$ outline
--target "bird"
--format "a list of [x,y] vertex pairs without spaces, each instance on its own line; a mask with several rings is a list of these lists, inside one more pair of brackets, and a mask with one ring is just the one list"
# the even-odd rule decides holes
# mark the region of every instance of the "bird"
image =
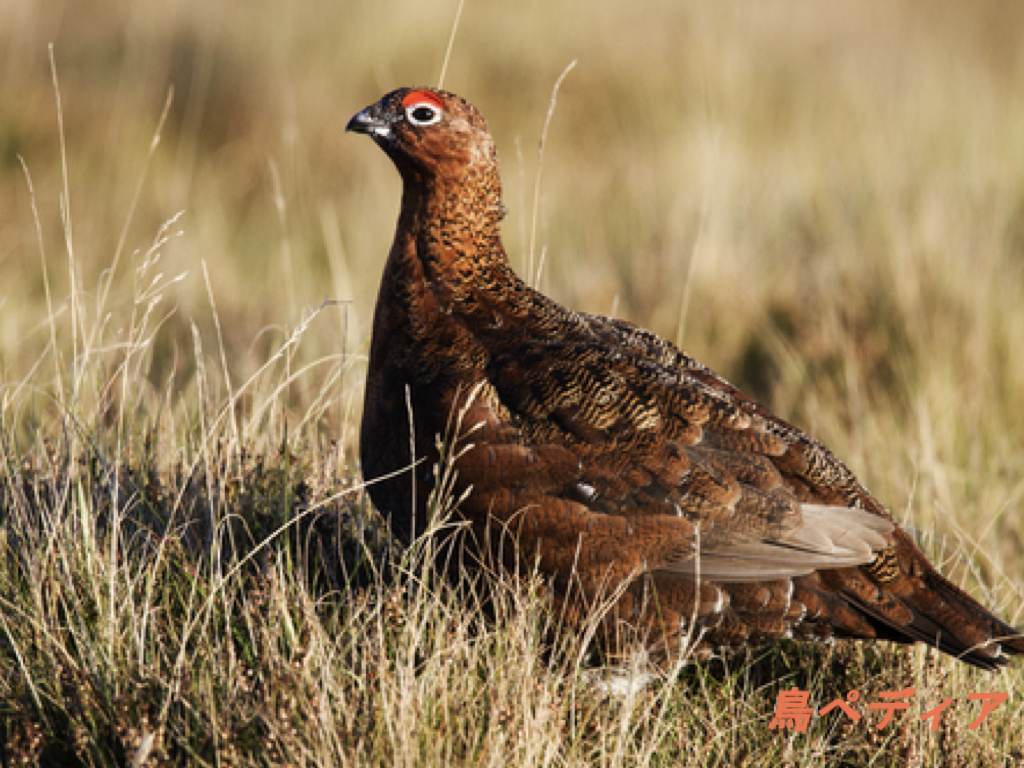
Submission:
[[624,320],[573,311],[531,287],[514,274],[499,231],[505,214],[496,148],[484,118],[471,103],[449,91],[405,86],[354,114],[345,130],[368,135],[394,163],[403,185],[395,236],[382,275],[373,318],[360,441],[360,462],[369,497],[405,544],[428,529],[442,490],[455,500],[472,557],[509,569],[535,568],[551,605],[571,624],[597,605],[605,606],[601,626],[614,655],[637,643],[659,659],[682,654],[695,660],[784,640],[860,639],[928,644],[977,668],[993,671],[1024,652],[1023,636],[939,573],[890,513],[826,446],[747,395],[669,341]]

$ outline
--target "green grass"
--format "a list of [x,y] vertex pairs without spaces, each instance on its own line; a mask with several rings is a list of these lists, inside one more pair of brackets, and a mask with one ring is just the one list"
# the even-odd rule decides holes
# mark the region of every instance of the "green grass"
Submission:
[[[396,85],[437,82],[455,4],[251,3],[243,14],[230,2],[47,4],[0,0],[0,222],[0,751],[0,763],[36,765],[875,765],[1018,765],[1024,758],[1023,665],[989,676],[928,652],[885,645],[780,646],[679,671],[631,697],[605,699],[592,682],[603,670],[582,638],[554,633],[539,584],[477,574],[457,591],[430,572],[428,539],[399,552],[363,493],[356,452],[369,321],[398,206],[398,176],[370,142],[341,133],[349,116]],[[694,355],[827,443],[920,537],[942,570],[1012,622],[1024,625],[1024,180],[1024,14],[1011,3],[868,2],[827,8],[808,0],[758,3],[485,3],[469,0],[445,83],[481,107],[498,141],[510,214],[504,233],[513,265],[569,306],[628,318],[680,342]],[[778,692],[799,685],[817,708],[857,688],[865,720],[815,716],[806,734],[769,730]],[[554,81],[572,59],[546,142],[536,254],[529,256],[536,152]],[[918,690],[906,715],[882,732],[866,704],[910,684]],[[1011,699],[972,732],[970,692],[1007,691]],[[935,734],[917,717],[949,696],[955,700]],[[61,95],[61,135],[46,42],[53,41]]]

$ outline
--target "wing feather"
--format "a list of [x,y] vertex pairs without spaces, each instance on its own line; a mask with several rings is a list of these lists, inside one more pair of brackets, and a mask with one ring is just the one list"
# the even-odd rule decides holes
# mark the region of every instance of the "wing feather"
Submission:
[[874,514],[853,508],[810,504],[803,504],[800,509],[801,524],[778,539],[714,547],[689,558],[662,566],[659,571],[709,580],[744,582],[797,577],[817,570],[850,567],[872,562],[875,552],[888,546],[885,535],[892,531],[893,523]]

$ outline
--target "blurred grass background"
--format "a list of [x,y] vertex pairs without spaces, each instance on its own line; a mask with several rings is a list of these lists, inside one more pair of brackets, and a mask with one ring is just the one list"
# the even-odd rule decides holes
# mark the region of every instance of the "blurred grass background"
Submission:
[[[686,350],[831,446],[895,513],[927,533],[947,575],[1000,586],[985,597],[1009,620],[1022,624],[1024,565],[1024,29],[1024,5],[990,0],[969,3],[879,0],[842,4],[600,0],[596,2],[467,0],[444,85],[476,103],[490,123],[502,159],[508,216],[504,230],[511,263],[546,292],[576,309],[624,317],[682,343]],[[136,272],[162,224],[180,212],[158,266],[165,275],[188,274],[162,291],[161,324],[141,359],[132,402],[141,430],[166,431],[169,455],[193,450],[172,437],[202,418],[194,405],[199,368],[208,365],[198,402],[222,402],[277,351],[310,310],[330,298],[287,361],[286,387],[247,391],[239,410],[258,411],[271,401],[279,436],[297,433],[314,452],[337,440],[337,463],[354,471],[362,366],[379,276],[393,233],[401,186],[388,160],[364,138],[343,134],[348,117],[395,86],[437,83],[456,5],[412,0],[271,2],[99,0],[90,3],[0,0],[0,375],[4,388],[4,428],[34,444],[68,385],[77,343],[94,327],[113,349],[140,292]],[[562,87],[545,151],[537,254],[528,255],[538,141],[556,77],[572,59],[579,62]],[[62,102],[71,237],[62,221],[62,153],[47,44],[52,42]],[[95,424],[110,420],[112,387],[93,391]],[[170,90],[174,95],[156,150],[149,149]],[[195,352],[192,323],[203,345]]]

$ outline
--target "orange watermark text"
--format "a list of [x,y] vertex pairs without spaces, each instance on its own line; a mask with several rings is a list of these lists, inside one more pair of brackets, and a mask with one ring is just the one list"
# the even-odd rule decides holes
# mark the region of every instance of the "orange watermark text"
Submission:
[[[770,723],[770,729],[790,729],[802,732],[806,730],[815,711],[808,704],[811,692],[794,687],[779,692],[774,715]],[[869,710],[878,710],[884,713],[875,727],[882,730],[892,723],[897,713],[910,709],[909,700],[916,696],[916,691],[911,685],[901,690],[879,692],[880,701],[868,703]],[[977,729],[992,711],[1004,703],[1010,695],[1004,692],[974,693],[968,695],[969,701],[982,703],[977,717],[967,726],[972,730]],[[854,706],[861,698],[860,692],[853,688],[844,698],[837,698],[817,711],[817,715],[824,716],[837,709],[853,722],[859,721],[864,715]],[[953,699],[948,697],[918,717],[921,722],[928,721],[930,730],[937,731],[943,711],[953,703]]]

